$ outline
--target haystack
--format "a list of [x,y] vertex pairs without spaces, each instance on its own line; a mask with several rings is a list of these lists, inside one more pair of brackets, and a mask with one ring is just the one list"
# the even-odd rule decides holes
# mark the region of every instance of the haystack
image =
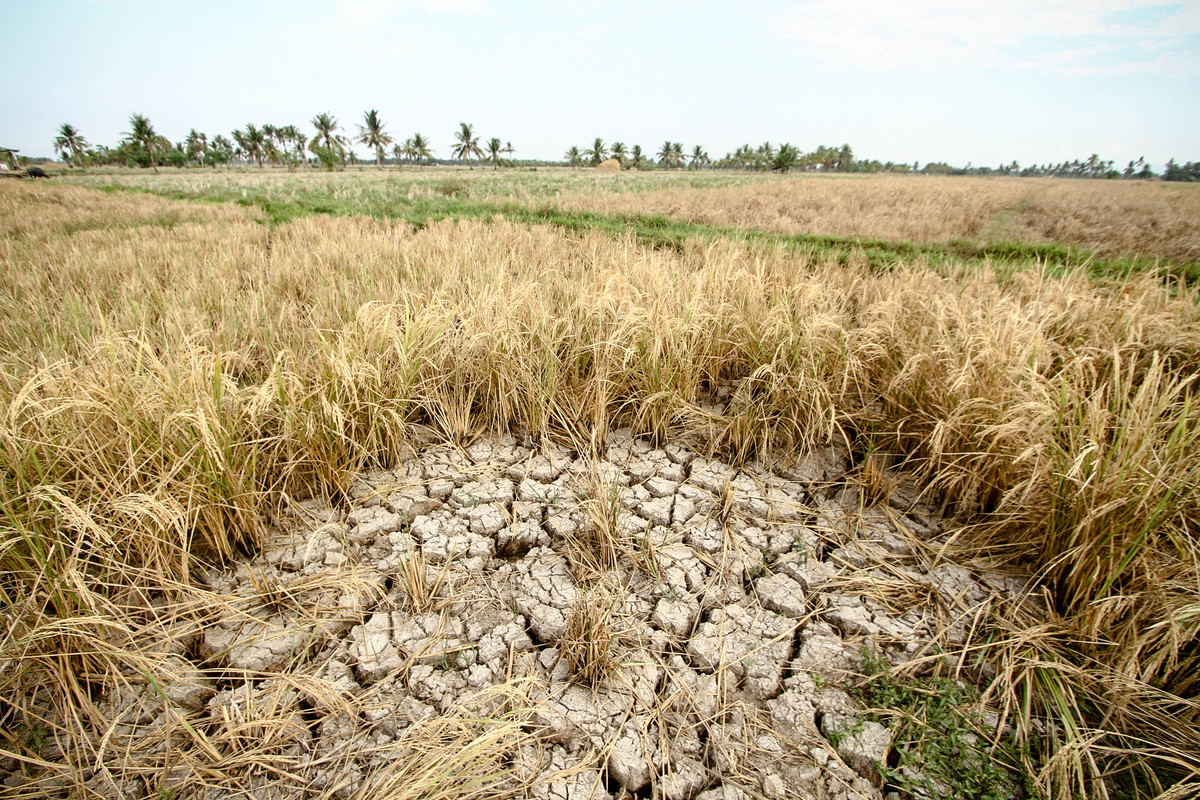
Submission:
[[621,162],[615,158],[611,158],[604,161],[595,167],[596,172],[620,172],[622,169]]

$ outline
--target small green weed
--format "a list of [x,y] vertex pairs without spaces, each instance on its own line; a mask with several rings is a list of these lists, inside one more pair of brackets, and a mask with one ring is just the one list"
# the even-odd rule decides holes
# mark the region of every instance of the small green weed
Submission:
[[864,667],[870,677],[857,691],[858,698],[872,709],[871,717],[891,728],[894,748],[900,758],[895,766],[880,765],[880,771],[888,785],[913,798],[944,798],[948,800],[1009,800],[1021,796],[1034,796],[1031,777],[1021,773],[1016,745],[1009,733],[993,744],[983,735],[983,721],[975,704],[979,694],[974,688],[947,678],[924,678],[917,680],[893,675],[888,666],[870,651],[864,651]]

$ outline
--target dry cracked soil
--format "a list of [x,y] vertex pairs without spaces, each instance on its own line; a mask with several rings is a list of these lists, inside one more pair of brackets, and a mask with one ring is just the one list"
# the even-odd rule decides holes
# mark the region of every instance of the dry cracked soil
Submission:
[[[204,574],[208,587],[233,599],[222,617],[171,638],[177,677],[156,691],[129,691],[105,701],[123,722],[114,735],[134,737],[164,723],[163,700],[207,719],[211,730],[237,725],[269,706],[272,724],[259,735],[278,737],[277,753],[298,785],[344,798],[370,787],[375,775],[406,751],[406,738],[423,721],[473,708],[486,720],[497,686],[518,687],[533,710],[523,724],[534,734],[504,760],[531,798],[653,797],[668,800],[737,800],[753,798],[882,798],[893,790],[880,779],[893,744],[887,727],[870,720],[852,691],[867,652],[892,665],[933,659],[965,640],[982,605],[1024,591],[1023,581],[939,562],[936,553],[952,532],[912,482],[896,474],[881,502],[867,503],[844,450],[829,446],[790,466],[735,468],[680,447],[659,447],[617,430],[597,458],[553,446],[524,447],[513,438],[484,438],[463,449],[429,443],[391,469],[361,475],[344,504],[315,500],[293,503],[260,553],[229,568]],[[137,787],[97,774],[91,785],[100,794],[123,795]],[[264,784],[254,796],[301,796],[286,783]]]

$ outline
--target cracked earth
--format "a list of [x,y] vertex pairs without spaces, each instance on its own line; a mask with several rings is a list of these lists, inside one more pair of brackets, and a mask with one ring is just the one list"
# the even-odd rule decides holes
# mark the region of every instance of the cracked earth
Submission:
[[[939,562],[937,554],[952,532],[910,480],[895,474],[885,501],[867,503],[844,450],[829,446],[788,467],[738,469],[674,445],[661,448],[617,430],[597,460],[554,446],[524,447],[512,438],[483,439],[464,449],[430,444],[391,470],[361,475],[343,505],[317,500],[293,503],[261,553],[231,569],[206,573],[208,587],[234,599],[222,619],[170,638],[178,671],[160,691],[173,705],[207,717],[213,729],[234,725],[269,704],[280,752],[308,786],[343,798],[371,785],[374,774],[406,750],[406,737],[419,721],[493,702],[496,686],[519,686],[534,710],[526,725],[537,735],[512,755],[508,766],[533,798],[653,797],[668,800],[740,800],[744,798],[884,798],[880,769],[892,746],[887,728],[870,720],[851,692],[867,652],[892,665],[932,659],[966,640],[984,604],[1022,593],[1023,581]],[[163,724],[161,697],[132,690],[107,701],[127,737]],[[97,775],[96,792],[118,796],[131,788]]]

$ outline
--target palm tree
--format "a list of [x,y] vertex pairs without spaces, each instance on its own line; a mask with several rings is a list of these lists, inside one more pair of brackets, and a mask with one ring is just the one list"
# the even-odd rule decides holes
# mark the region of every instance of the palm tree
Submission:
[[384,131],[384,125],[380,119],[377,110],[372,109],[364,113],[364,125],[358,125],[359,133],[357,141],[375,150],[377,167],[382,168],[385,147],[393,142],[392,137]]
[[54,147],[59,151],[71,166],[77,166],[82,150],[87,147],[87,142],[77,129],[67,123],[60,125],[58,137],[54,140]]
[[753,162],[753,148],[748,144],[744,144],[737,149],[732,156],[732,165],[738,168],[745,169],[749,167]]
[[632,149],[631,154],[631,158],[632,164],[635,169],[640,169],[642,165],[646,160],[640,145],[635,144]]
[[838,153],[838,169],[841,171],[848,171],[854,163],[853,151],[849,144],[843,144]]
[[690,157],[691,161],[690,167],[694,169],[699,169],[709,162],[709,156],[699,144],[694,147]]
[[568,150],[564,155],[564,158],[569,162],[569,166],[577,168],[581,165],[581,153],[578,147],[573,145]]
[[145,149],[155,172],[157,172],[157,167],[154,158],[154,149],[159,136],[146,116],[134,112],[129,119],[131,130],[125,134]]
[[498,170],[500,160],[500,156],[503,150],[503,145],[500,139],[493,137],[488,141],[488,154],[490,159],[494,165],[494,168]]
[[222,135],[216,135],[212,140],[209,147],[206,150],[204,160],[206,164],[214,165],[223,164],[228,164],[232,158],[234,148],[233,143]]
[[760,170],[765,168],[770,169],[775,156],[776,149],[770,141],[766,141],[760,146],[756,152],[756,168]]
[[515,151],[510,141],[506,140],[503,152],[508,156],[510,160],[512,155]]
[[669,168],[671,164],[673,156],[673,143],[668,140],[663,143],[657,155],[658,163],[665,168]]
[[671,148],[672,152],[671,160],[676,168],[681,168],[683,164],[684,160],[683,144],[680,142],[673,143]]
[[235,158],[239,158],[243,157],[246,148],[245,139],[245,134],[239,129],[234,129],[231,133],[235,146],[233,149],[233,155]]
[[611,150],[611,157],[618,159],[624,166],[624,160],[628,152],[626,146],[623,142],[618,141],[613,143]]
[[429,146],[429,141],[419,132],[413,135],[411,139],[411,157],[424,160],[427,164],[432,158],[432,151]]
[[478,142],[478,137],[474,135],[473,126],[462,121],[459,131],[454,134],[458,143],[452,150],[452,154],[460,159],[465,166],[468,157],[474,156],[482,159],[483,153]]
[[248,156],[253,157],[260,168],[263,166],[263,158],[266,148],[266,137],[263,129],[260,129],[253,125],[248,123],[246,126],[245,141],[244,145]]
[[280,143],[284,148],[285,159],[289,170],[293,169],[297,163],[303,161],[304,146],[307,139],[294,125],[289,124],[276,129],[276,135]]
[[188,156],[189,163],[195,162],[198,166],[204,162],[204,155],[207,148],[207,138],[205,134],[197,132],[193,127],[189,132],[184,143],[185,151]]
[[344,163],[345,151],[343,145],[345,138],[335,133],[338,129],[337,119],[326,111],[315,116],[310,122],[317,130],[317,136],[309,143],[309,150],[320,157],[319,149],[324,147],[332,162],[332,157],[336,156]]
[[264,155],[268,163],[272,165],[281,165],[284,161],[284,155],[273,137],[266,137],[263,148]]
[[788,143],[783,143],[779,147],[770,164],[770,169],[784,173],[788,172],[799,161],[799,153],[798,148]]
[[597,166],[606,158],[607,150],[601,138],[597,137],[594,142],[592,147],[583,151],[583,155],[588,156],[591,160],[592,166]]

